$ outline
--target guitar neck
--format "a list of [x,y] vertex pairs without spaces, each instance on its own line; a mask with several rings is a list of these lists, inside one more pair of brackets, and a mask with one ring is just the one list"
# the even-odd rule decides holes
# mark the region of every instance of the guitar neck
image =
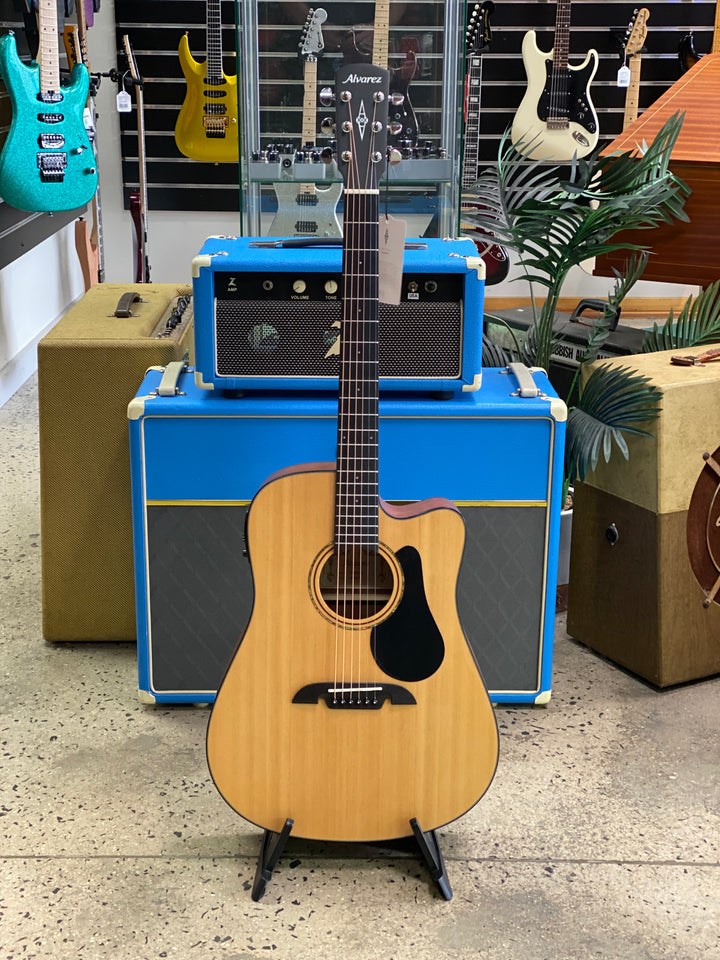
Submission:
[[379,303],[379,191],[373,190],[346,190],[345,200],[343,270],[344,290],[341,335],[335,540],[337,548],[378,546],[378,439]]
[[59,95],[60,85],[58,36],[56,0],[39,0],[38,13],[39,46],[38,59],[40,71],[40,97],[52,99]]
[[639,95],[641,64],[641,55],[637,54],[629,59],[630,78],[630,82],[626,92],[625,106],[623,122],[623,131],[638,117],[639,107]]
[[557,0],[555,35],[553,51],[553,72],[568,71],[571,0]]
[[390,0],[376,0],[373,39],[373,64],[387,70],[389,58],[389,22]]
[[478,53],[472,53],[468,60],[468,69],[466,81],[466,103],[465,132],[463,148],[462,179],[462,187],[467,188],[477,180],[477,174],[479,150],[480,95],[482,72],[482,56]]
[[301,146],[310,143],[315,143],[316,137],[316,113],[317,91],[317,57],[309,56],[304,63],[304,72],[303,76],[304,90]]
[[207,60],[206,67],[208,83],[221,83],[223,79],[223,68],[221,22],[221,0],[206,0],[207,48]]
[[711,53],[715,53],[720,52],[720,3],[716,3],[715,19],[714,24],[714,31],[711,49]]

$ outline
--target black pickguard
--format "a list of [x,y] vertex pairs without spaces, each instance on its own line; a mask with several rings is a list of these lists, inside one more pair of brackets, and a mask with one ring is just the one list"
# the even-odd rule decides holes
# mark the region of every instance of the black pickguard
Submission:
[[444,658],[445,648],[443,639],[430,611],[425,594],[421,556],[414,547],[407,546],[398,550],[395,555],[402,568],[404,576],[404,589],[401,601],[394,613],[373,630],[372,645],[374,659],[384,673],[398,680],[406,682],[420,681],[428,678],[439,668]]
[[540,121],[547,122],[549,117],[567,116],[568,120],[579,124],[590,133],[594,134],[597,130],[593,111],[590,105],[588,90],[594,65],[592,60],[582,69],[561,71],[562,75],[555,77],[556,89],[567,90],[559,109],[555,104],[551,115],[550,105],[551,85],[553,78],[553,59],[546,59],[547,76],[544,89],[538,101],[537,110]]

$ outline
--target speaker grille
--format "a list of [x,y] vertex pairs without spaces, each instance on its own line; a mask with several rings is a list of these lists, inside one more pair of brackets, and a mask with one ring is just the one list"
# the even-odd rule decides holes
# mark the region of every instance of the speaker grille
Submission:
[[[215,300],[215,335],[216,375],[220,377],[318,377],[337,378],[339,374],[339,336],[342,306],[340,301],[320,302],[219,299]],[[461,373],[463,326],[462,303],[437,301],[431,304],[410,302],[397,304],[380,304],[380,376],[391,378],[458,379]]]

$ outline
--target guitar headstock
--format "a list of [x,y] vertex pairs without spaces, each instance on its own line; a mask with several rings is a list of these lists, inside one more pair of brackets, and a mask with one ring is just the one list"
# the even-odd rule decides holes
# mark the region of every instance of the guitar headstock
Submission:
[[390,71],[368,63],[343,65],[336,74],[336,118],[337,164],[345,184],[345,189],[364,190],[377,189],[377,185],[386,163],[387,131]]
[[482,3],[475,4],[469,17],[466,33],[466,53],[477,53],[489,47],[492,41],[492,34],[490,24],[490,17],[494,11],[494,3],[490,0],[486,0]]
[[126,56],[131,77],[136,85],[140,85],[143,83],[143,79],[139,71],[133,48],[129,37],[127,34],[123,36],[123,43]]
[[651,12],[646,8],[641,8],[635,11],[633,19],[629,25],[624,46],[624,52],[626,57],[631,57],[637,54],[643,48],[647,35],[647,22]]
[[324,48],[324,40],[322,34],[321,26],[327,19],[328,14],[322,7],[314,10],[311,8],[309,12],[301,34],[301,38],[299,44],[301,57],[306,60],[315,58]]

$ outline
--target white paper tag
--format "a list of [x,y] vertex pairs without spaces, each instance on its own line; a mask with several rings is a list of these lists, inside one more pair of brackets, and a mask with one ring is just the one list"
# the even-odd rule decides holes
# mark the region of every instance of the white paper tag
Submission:
[[400,304],[402,288],[403,262],[406,231],[407,225],[406,221],[383,215],[380,219],[379,226],[379,300],[385,303]]
[[122,91],[117,94],[116,101],[117,111],[121,113],[128,113],[132,111],[132,99],[129,93]]
[[631,75],[631,71],[627,65],[623,65],[618,71],[617,78],[617,87],[625,88],[630,85]]

